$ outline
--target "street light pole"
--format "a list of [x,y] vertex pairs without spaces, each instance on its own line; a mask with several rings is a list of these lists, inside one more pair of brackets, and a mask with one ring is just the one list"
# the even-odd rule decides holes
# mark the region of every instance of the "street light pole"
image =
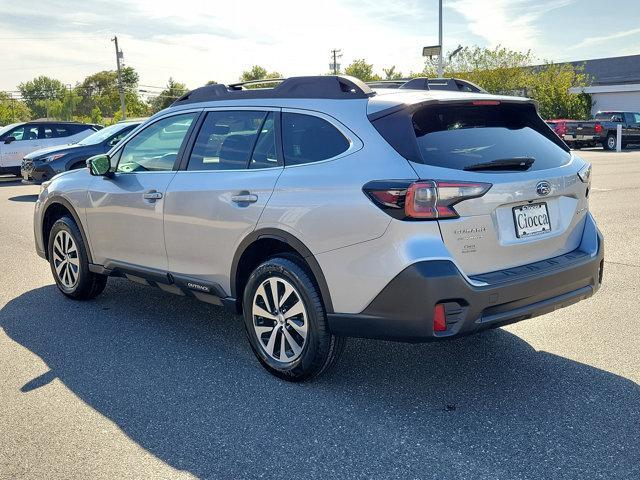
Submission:
[[440,53],[438,57],[438,75],[441,79],[444,75],[443,72],[443,27],[442,6],[443,0],[439,0],[439,37]]
[[122,114],[122,120],[126,120],[126,108],[124,88],[123,86],[121,68],[121,60],[123,56],[122,51],[119,50],[118,45],[118,40],[116,35],[112,40],[115,44],[117,65],[117,72],[118,80],[119,92]]

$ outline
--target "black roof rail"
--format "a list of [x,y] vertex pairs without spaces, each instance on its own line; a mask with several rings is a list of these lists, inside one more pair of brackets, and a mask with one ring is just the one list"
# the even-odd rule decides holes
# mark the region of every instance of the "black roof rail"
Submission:
[[[285,79],[269,79],[255,80],[228,85],[214,84],[198,88],[186,93],[175,101],[172,105],[179,105],[198,102],[224,100],[283,98],[351,99],[359,99],[368,98],[376,93],[367,85],[357,78],[341,75],[329,76],[309,76],[293,77]],[[253,84],[269,84],[278,83],[274,88],[259,88],[247,89],[244,87]]]
[[477,85],[469,81],[455,78],[437,78],[417,77],[408,81],[398,88],[403,89],[436,90],[461,91],[483,93],[487,93],[486,91]]

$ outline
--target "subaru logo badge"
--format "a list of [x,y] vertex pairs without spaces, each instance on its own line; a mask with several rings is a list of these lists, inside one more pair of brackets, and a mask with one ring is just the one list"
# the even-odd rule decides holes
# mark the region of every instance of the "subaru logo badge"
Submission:
[[550,194],[551,192],[551,186],[549,182],[545,181],[540,181],[536,186],[536,192],[538,196],[546,196]]

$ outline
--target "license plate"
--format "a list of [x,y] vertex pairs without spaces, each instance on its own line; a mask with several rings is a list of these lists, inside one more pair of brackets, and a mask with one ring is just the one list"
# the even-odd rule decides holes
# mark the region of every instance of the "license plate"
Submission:
[[513,212],[516,234],[518,238],[528,237],[547,233],[551,231],[551,226],[548,211],[547,204],[543,202],[524,205],[513,208]]

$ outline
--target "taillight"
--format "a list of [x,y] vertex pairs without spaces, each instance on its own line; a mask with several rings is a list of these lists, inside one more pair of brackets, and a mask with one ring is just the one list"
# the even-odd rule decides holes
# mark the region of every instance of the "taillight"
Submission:
[[395,218],[403,220],[414,219],[429,220],[455,218],[459,216],[453,206],[464,200],[483,196],[491,187],[490,183],[432,180],[420,180],[415,182],[405,181],[378,181],[370,182],[364,186],[363,190],[376,205]]
[[594,127],[594,130],[596,134],[600,134],[602,132],[603,128],[601,124],[600,123],[596,123]]

